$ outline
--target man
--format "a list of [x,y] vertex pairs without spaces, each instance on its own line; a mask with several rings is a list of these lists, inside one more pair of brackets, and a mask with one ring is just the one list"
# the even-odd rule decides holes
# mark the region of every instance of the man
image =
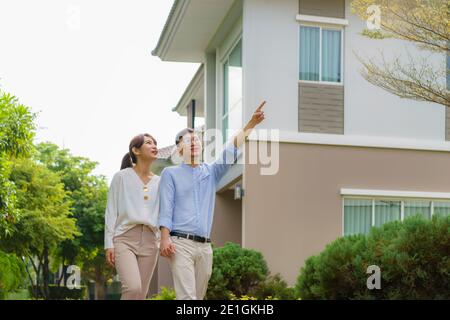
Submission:
[[177,150],[183,158],[183,163],[178,166],[166,168],[162,172],[160,182],[160,213],[159,222],[161,234],[160,252],[162,256],[169,258],[177,300],[190,300],[203,299],[207,289],[208,282],[212,272],[212,249],[209,237],[213,220],[216,187],[218,183],[237,158],[238,150],[242,145],[255,126],[264,120],[264,114],[262,110],[265,100],[256,110],[247,125],[234,136],[231,143],[227,145],[220,158],[212,164],[201,163],[202,146],[199,138],[192,129],[183,129],[176,137]]

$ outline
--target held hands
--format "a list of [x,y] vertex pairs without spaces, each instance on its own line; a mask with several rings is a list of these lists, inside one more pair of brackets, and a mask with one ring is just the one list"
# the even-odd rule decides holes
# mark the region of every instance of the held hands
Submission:
[[175,253],[175,244],[171,241],[170,237],[164,237],[161,239],[160,246],[160,255],[164,257],[169,258]]

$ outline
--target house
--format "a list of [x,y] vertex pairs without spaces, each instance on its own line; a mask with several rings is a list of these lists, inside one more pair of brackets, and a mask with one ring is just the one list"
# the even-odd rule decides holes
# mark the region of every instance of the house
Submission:
[[[189,118],[200,115],[204,117],[206,129],[217,128],[226,135],[227,130],[242,127],[261,100],[267,100],[266,119],[258,128],[279,130],[279,140],[257,136],[251,139],[278,143],[279,167],[276,174],[262,176],[263,163],[234,165],[221,182],[217,192],[216,209],[212,237],[216,245],[231,241],[262,252],[272,273],[280,273],[291,285],[295,283],[300,268],[308,257],[319,253],[330,242],[343,235],[367,232],[373,226],[419,213],[427,217],[450,213],[450,109],[441,105],[402,99],[368,83],[360,74],[361,65],[356,56],[374,56],[381,48],[388,57],[408,51],[415,55],[422,53],[409,44],[395,39],[373,40],[360,35],[367,23],[350,12],[350,0],[175,0],[157,45],[152,53],[165,61],[200,63],[200,67],[174,110]],[[429,57],[434,62],[445,66],[445,57]],[[248,156],[250,143],[246,143],[244,157]]]
[[166,167],[169,166],[174,165],[174,159],[173,161],[175,151],[176,149],[175,145],[169,145],[171,146],[161,147],[163,148],[158,148],[158,153],[156,161],[154,162],[152,166],[152,170],[155,174],[160,175],[161,171]]

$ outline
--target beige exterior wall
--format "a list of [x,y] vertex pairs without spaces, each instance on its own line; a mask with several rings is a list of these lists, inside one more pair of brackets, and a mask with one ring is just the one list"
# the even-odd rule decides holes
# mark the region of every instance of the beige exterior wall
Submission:
[[324,249],[325,245],[342,235],[342,198],[340,194],[341,188],[442,192],[450,192],[450,153],[439,152],[335,146],[280,143],[280,168],[277,175],[265,176],[259,175],[259,165],[246,165],[244,170],[243,227],[243,246],[261,251],[265,257],[272,273],[281,273],[290,285],[295,283],[300,268],[308,257],[318,253]]
[[446,140],[449,140],[450,142],[450,107],[447,107],[446,110]]
[[242,200],[234,200],[234,190],[228,190],[217,194],[216,198],[214,218],[211,235],[212,242],[216,246],[222,246],[227,242],[232,242],[242,244]]
[[300,132],[327,133],[334,134],[344,134],[344,86],[309,83],[299,83],[299,109],[298,116]]
[[345,0],[299,0],[299,14],[330,17],[337,18],[345,18]]

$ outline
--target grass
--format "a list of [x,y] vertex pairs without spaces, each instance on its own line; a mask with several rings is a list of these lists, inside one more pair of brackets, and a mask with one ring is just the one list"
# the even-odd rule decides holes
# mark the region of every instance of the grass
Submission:
[[6,295],[6,299],[4,300],[28,300],[31,298],[27,289],[19,289],[18,291],[9,293]]

